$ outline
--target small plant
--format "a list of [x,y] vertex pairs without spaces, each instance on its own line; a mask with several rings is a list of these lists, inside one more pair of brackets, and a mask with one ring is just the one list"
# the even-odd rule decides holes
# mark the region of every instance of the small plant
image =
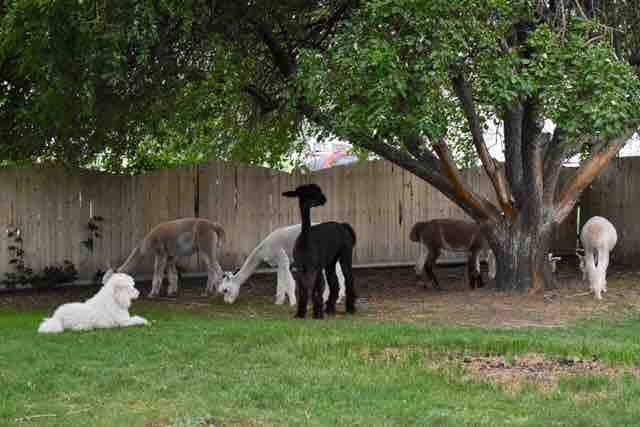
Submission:
[[5,278],[1,283],[10,289],[14,289],[19,285],[28,285],[34,280],[35,275],[32,269],[26,266],[24,258],[25,253],[23,247],[23,240],[21,236],[21,231],[17,228],[7,229],[7,237],[13,241],[8,247],[8,249],[10,256],[9,264],[13,266],[14,271],[5,273]]
[[42,273],[34,278],[32,282],[33,287],[38,288],[49,288],[64,283],[68,283],[77,280],[78,274],[74,264],[68,260],[64,260],[62,265],[51,265],[44,268]]
[[7,230],[7,237],[13,241],[8,247],[10,257],[9,264],[13,266],[14,271],[6,273],[4,278],[0,283],[4,285],[9,289],[14,289],[19,286],[32,286],[35,288],[46,288],[55,286],[62,283],[72,282],[77,280],[78,274],[74,264],[68,260],[64,260],[62,265],[54,265],[46,266],[40,274],[35,273],[33,269],[27,266],[24,258],[25,252],[23,248],[23,241],[20,229],[14,228]]
[[104,221],[104,218],[100,216],[92,216],[89,220],[86,227],[88,231],[88,236],[86,240],[80,241],[89,251],[93,252],[95,245],[95,239],[102,237],[101,231],[100,222]]

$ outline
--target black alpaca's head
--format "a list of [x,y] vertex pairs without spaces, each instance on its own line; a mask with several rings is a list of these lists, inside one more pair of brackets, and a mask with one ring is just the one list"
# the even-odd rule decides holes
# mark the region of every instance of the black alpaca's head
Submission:
[[308,204],[310,207],[314,207],[321,206],[325,204],[327,200],[321,189],[318,185],[314,184],[308,184],[297,187],[294,191],[289,191],[281,193],[285,197],[295,197],[299,198],[300,202],[304,204]]

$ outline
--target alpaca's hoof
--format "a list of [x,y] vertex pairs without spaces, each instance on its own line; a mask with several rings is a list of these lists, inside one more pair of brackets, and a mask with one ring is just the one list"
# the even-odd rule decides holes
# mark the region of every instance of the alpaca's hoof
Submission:
[[285,301],[284,298],[280,299],[281,298],[277,298],[275,301],[275,304],[278,305],[283,305]]
[[304,319],[306,317],[306,313],[296,313],[294,316],[295,319]]
[[335,316],[336,314],[336,309],[334,305],[333,307],[327,306],[325,312],[328,315]]

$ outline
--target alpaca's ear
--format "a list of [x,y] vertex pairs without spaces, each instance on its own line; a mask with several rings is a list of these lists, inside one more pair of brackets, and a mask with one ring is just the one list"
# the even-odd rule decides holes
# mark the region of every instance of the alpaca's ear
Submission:
[[296,191],[287,191],[282,193],[282,196],[287,197],[297,197],[298,195]]

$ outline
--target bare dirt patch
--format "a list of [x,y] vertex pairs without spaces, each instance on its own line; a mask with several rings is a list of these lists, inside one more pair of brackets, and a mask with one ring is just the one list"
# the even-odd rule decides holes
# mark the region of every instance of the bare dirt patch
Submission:
[[464,284],[464,266],[440,268],[435,272],[441,280],[443,291],[435,291],[429,285],[426,289],[416,278],[412,268],[359,271],[356,277],[358,289],[366,308],[363,313],[369,318],[388,321],[441,321],[454,324],[499,327],[515,327],[538,326],[552,327],[561,326],[578,319],[587,318],[604,314],[620,316],[640,308],[640,272],[612,269],[608,278],[609,291],[601,302],[587,292],[586,285],[579,280],[577,267],[569,265],[559,270],[558,277],[561,288],[532,295],[510,294],[496,291],[491,281],[482,289],[471,290]]
[[[367,347],[361,351],[360,356],[365,362],[402,363],[410,358],[421,357],[427,369],[441,371],[450,371],[454,377],[468,375],[476,382],[482,382],[494,384],[511,393],[516,393],[526,386],[533,387],[541,392],[549,392],[556,388],[562,380],[574,378],[587,378],[596,383],[605,384],[621,375],[629,375],[640,379],[640,368],[620,365],[614,365],[600,360],[595,355],[590,358],[566,357],[551,357],[536,353],[529,353],[508,357],[500,355],[459,352],[434,352],[418,348],[386,347],[374,350]],[[578,398],[585,393],[575,393]]]
[[615,368],[604,364],[595,358],[589,360],[570,358],[551,359],[539,354],[524,354],[509,360],[501,356],[474,356],[448,355],[456,362],[462,364],[463,368],[478,380],[491,382],[499,385],[509,391],[514,392],[519,390],[526,384],[530,384],[542,391],[549,391],[558,385],[559,381],[563,378],[581,375],[599,376],[611,379],[624,373],[633,373],[627,368]]
[[[434,291],[431,286],[425,287],[416,277],[411,267],[358,269],[353,272],[358,296],[358,313],[356,317],[376,321],[443,322],[452,324],[497,327],[524,327],[528,326],[557,327],[579,319],[605,315],[612,318],[640,309],[640,272],[611,267],[608,277],[609,290],[600,302],[587,292],[586,285],[580,281],[576,265],[562,265],[558,274],[562,288],[532,295],[508,294],[496,291],[491,282],[485,279],[486,287],[474,290],[469,289],[464,281],[465,266],[440,267],[435,270],[444,291]],[[293,307],[274,305],[275,293],[275,274],[255,274],[242,288],[237,302],[232,305],[225,304],[220,297],[200,297],[205,282],[204,278],[183,280],[180,295],[176,298],[142,299],[135,302],[132,311],[148,307],[159,308],[165,311],[169,308],[203,313],[212,318],[241,318],[256,319],[293,317]],[[64,302],[84,300],[96,292],[97,287],[85,286],[72,286],[43,291],[0,292],[0,309],[26,310],[39,309],[49,310]],[[137,283],[144,296],[149,290],[149,281]],[[344,308],[339,307],[338,317],[343,317]]]

